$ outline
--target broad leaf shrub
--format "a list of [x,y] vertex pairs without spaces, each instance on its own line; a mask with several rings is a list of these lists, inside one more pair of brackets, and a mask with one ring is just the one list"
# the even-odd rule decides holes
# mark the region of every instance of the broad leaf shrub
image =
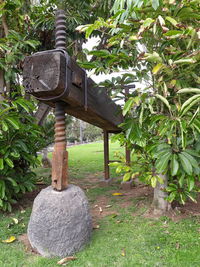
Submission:
[[33,190],[36,179],[35,174],[31,171],[31,167],[36,167],[40,163],[37,157],[37,151],[43,146],[43,136],[40,127],[35,124],[33,118],[26,112],[34,109],[31,102],[20,97],[12,101],[7,101],[5,100],[0,103],[0,175],[0,208],[4,211],[11,211],[13,205],[25,192]]
[[[177,1],[173,0],[169,1],[123,0],[125,1],[116,0],[111,11],[111,17],[107,20],[100,18],[93,24],[81,27],[77,30],[85,32],[88,38],[93,31],[101,31],[103,36],[107,36],[107,40],[104,46],[105,50],[89,52],[94,56],[92,62],[83,62],[82,66],[93,69],[96,74],[103,72],[108,73],[122,69],[132,73],[132,83],[136,83],[136,90],[129,95],[123,110],[125,121],[121,126],[124,132],[114,137],[123,144],[127,143],[137,159],[132,165],[126,167],[123,160],[121,164],[115,163],[118,171],[124,173],[124,181],[135,177],[135,172],[139,171],[141,180],[155,187],[158,182],[162,183],[159,176],[165,173],[168,178],[168,201],[179,200],[183,205],[188,197],[195,201],[195,196],[199,189],[197,188],[200,172],[200,111],[199,107],[200,99],[200,81],[199,77],[200,57],[200,51],[199,47],[200,41],[200,4],[198,0],[189,1],[185,0]],[[124,89],[121,82],[121,93]],[[146,86],[141,89],[140,83]]]

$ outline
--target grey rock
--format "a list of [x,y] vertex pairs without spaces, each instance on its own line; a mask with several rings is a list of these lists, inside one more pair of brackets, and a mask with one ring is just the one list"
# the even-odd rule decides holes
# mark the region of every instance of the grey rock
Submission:
[[42,256],[49,257],[58,256],[63,257],[71,255],[83,248],[86,243],[90,240],[92,229],[92,222],[87,199],[83,191],[78,186],[71,185],[65,190],[60,192],[56,191],[50,186],[40,192],[34,201],[32,212],[28,226],[28,237],[32,247],[38,251]]

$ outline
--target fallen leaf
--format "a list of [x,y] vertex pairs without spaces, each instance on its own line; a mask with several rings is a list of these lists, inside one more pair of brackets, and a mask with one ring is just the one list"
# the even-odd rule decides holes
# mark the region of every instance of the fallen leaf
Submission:
[[122,222],[121,220],[117,220],[116,223],[118,223],[118,224]]
[[105,208],[109,208],[113,206],[111,205],[106,205]]
[[122,196],[124,194],[120,193],[112,193],[113,196]]
[[122,249],[121,255],[124,256],[126,255],[125,250],[126,249]]
[[37,183],[36,181],[36,185],[46,185],[46,182],[42,181],[38,181]]
[[180,245],[177,241],[176,245],[176,249],[179,249],[180,247]]
[[57,264],[62,265],[67,262],[74,260],[78,259],[76,258],[78,257],[70,256],[68,257],[66,257],[57,262]]
[[100,225],[95,225],[94,224],[93,229],[99,229],[100,227]]
[[15,241],[16,239],[16,237],[14,236],[10,236],[8,239],[4,240],[1,241],[4,243],[11,243]]
[[12,219],[16,225],[17,223],[18,225],[19,221],[17,218],[12,218]]
[[170,232],[166,230],[166,231],[163,232],[166,234],[170,234]]

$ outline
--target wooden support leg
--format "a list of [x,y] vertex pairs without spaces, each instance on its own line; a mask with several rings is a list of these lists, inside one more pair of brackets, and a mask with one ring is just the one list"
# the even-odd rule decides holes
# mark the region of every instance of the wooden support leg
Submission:
[[109,167],[109,134],[105,129],[104,131],[104,174],[105,180],[108,180],[110,178]]
[[131,151],[127,148],[127,144],[125,148],[126,159],[126,163],[129,167],[130,166],[131,160],[131,152],[130,154]]
[[55,142],[53,155],[52,162],[52,187],[56,190],[61,191],[67,188],[68,182],[68,154],[66,150],[66,137],[65,128],[66,130],[65,121],[65,111],[64,106],[62,102],[57,102],[55,108],[55,117],[56,121],[55,124]]
[[[133,181],[132,179],[129,181],[122,181],[121,184],[121,188],[124,190],[130,190],[133,186]],[[130,166],[131,162],[131,155],[130,151],[131,152],[127,147],[127,144],[125,148],[126,164],[128,166]]]

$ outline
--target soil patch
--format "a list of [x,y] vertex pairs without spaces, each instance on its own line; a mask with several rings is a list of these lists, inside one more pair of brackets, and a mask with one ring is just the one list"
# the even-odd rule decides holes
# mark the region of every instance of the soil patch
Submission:
[[27,234],[24,234],[20,236],[19,235],[18,239],[25,247],[25,251],[29,253],[38,254],[39,254],[37,251],[32,248],[28,238]]

